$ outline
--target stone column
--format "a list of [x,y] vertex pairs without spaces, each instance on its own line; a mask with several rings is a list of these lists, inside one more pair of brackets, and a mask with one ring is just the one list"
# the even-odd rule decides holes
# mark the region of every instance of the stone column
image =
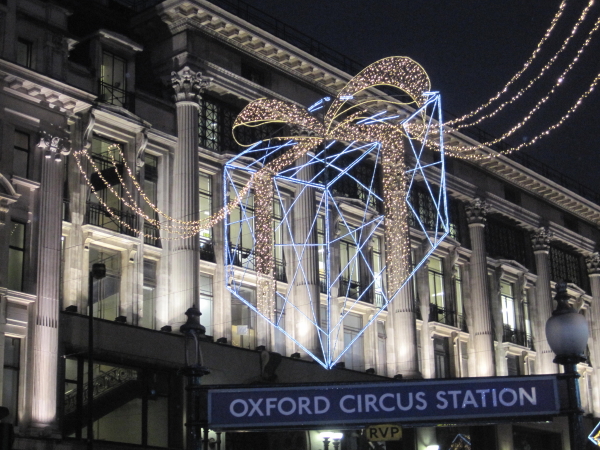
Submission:
[[470,310],[473,314],[472,327],[469,331],[473,341],[477,370],[476,376],[495,376],[494,357],[494,347],[492,331],[492,319],[487,272],[487,263],[484,231],[486,216],[489,208],[485,201],[476,198],[466,206],[466,211],[470,235],[472,251],[470,266],[470,300],[472,304]]
[[28,375],[30,391],[30,399],[26,405],[25,417],[29,419],[30,434],[35,435],[45,427],[56,427],[57,399],[58,328],[59,302],[59,286],[61,262],[63,162],[61,153],[68,154],[60,138],[43,134],[38,146],[41,159],[41,177],[37,215],[38,219],[37,292],[37,300],[33,307],[29,332],[32,339],[32,367]]
[[532,236],[532,241],[536,264],[537,277],[536,288],[535,303],[531,309],[532,315],[532,322],[534,345],[537,354],[536,363],[536,374],[547,374],[556,373],[557,369],[556,364],[553,363],[554,355],[548,344],[545,331],[546,322],[552,314],[553,306],[553,299],[551,290],[550,277],[549,245],[552,235],[546,228],[539,228]]
[[[202,93],[210,81],[186,67],[178,72],[172,72],[172,86],[175,92],[173,97],[176,104],[177,126],[177,135],[178,139],[173,160],[173,169],[171,199],[171,215],[174,219],[187,222],[198,221],[199,217],[199,165],[198,146],[199,102]],[[198,237],[196,233],[191,236],[174,241],[170,247],[171,274],[172,287],[169,298],[169,324],[176,326],[185,321],[185,311],[194,304],[199,303],[199,244]],[[179,224],[171,222],[175,226]]]
[[496,366],[496,376],[508,376],[508,371],[507,356],[508,344],[504,342],[504,325],[502,311],[501,288],[501,283],[504,273],[502,266],[497,266],[492,276],[490,297],[491,301],[491,310],[494,334],[493,335],[496,342],[495,362]]
[[590,339],[589,339],[591,363],[595,369],[592,376],[594,381],[592,394],[593,402],[593,411],[594,417],[600,416],[600,370],[597,369],[600,367],[600,253],[596,252],[586,259],[591,288],[592,298],[592,304],[590,308],[588,317],[590,330]]
[[[318,340],[317,328],[320,324],[320,286],[318,260],[318,253],[316,231],[316,217],[315,190],[305,185],[296,185],[296,195],[293,212],[293,241],[296,251],[293,256],[293,260],[289,261],[291,277],[288,281],[293,283],[292,292],[293,303],[296,308],[295,315],[295,338],[306,350],[300,349],[301,353],[305,353],[307,349],[318,357],[322,357],[322,350]],[[314,165],[309,165],[310,155],[304,155],[296,161],[296,167],[305,167],[297,173],[298,179],[307,182],[313,179],[314,173]]]
[[385,212],[385,234],[388,298],[392,299],[392,303],[388,307],[394,328],[395,348],[397,359],[396,370],[406,378],[417,378],[421,376],[418,367],[418,354],[416,332],[416,321],[415,304],[409,282],[402,287],[403,283],[408,279],[410,258],[410,241],[408,221],[409,213],[406,204],[407,188],[405,156],[403,147],[393,142],[384,142],[382,146],[382,166],[383,192]]

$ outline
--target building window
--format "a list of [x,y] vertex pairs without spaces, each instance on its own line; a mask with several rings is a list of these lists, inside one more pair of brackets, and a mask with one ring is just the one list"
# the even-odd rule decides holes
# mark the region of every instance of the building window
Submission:
[[14,137],[13,167],[13,175],[19,176],[24,178],[28,178],[29,153],[30,149],[30,134],[15,130]]
[[446,296],[444,289],[444,281],[443,260],[432,255],[429,259],[428,269],[430,313],[430,321],[434,322],[438,322],[450,325],[454,325],[455,321],[454,318],[455,312],[447,307]]
[[[181,405],[176,394],[171,395],[171,376],[167,373],[150,370],[141,371],[130,367],[116,366],[97,362],[93,367],[95,420],[92,426],[95,440],[155,447],[169,447],[169,425],[176,409],[180,410]],[[65,358],[65,380],[63,432],[66,437],[87,438],[87,423],[84,412],[87,405],[87,384],[88,362],[82,358],[77,359]],[[82,396],[78,398],[78,389],[83,389]]]
[[512,333],[516,328],[516,323],[515,302],[512,284],[505,281],[500,281],[500,291],[503,323],[505,331],[505,342],[511,342]]
[[[144,159],[144,183],[143,188],[146,198],[143,202],[142,209],[144,213],[150,220],[158,220],[158,214],[155,208],[158,202],[158,157],[150,154],[145,154]],[[144,223],[144,243],[153,246],[160,246],[159,231],[158,227],[147,220]]]
[[213,321],[213,279],[211,275],[200,274],[200,310],[202,314],[200,317],[200,322],[206,329],[206,335],[213,336],[213,329],[212,325]]
[[157,265],[156,261],[144,259],[143,264],[143,295],[142,316],[139,321],[140,326],[151,329],[155,329],[156,294],[157,281],[156,272]]
[[371,301],[378,307],[382,307],[384,303],[383,278],[382,272],[383,268],[382,247],[381,242],[381,238],[375,236],[372,240],[372,258],[373,282],[374,297]]
[[328,289],[326,277],[326,257],[325,234],[325,220],[323,216],[317,216],[317,237],[318,259],[319,280],[320,284],[320,292],[327,295]]
[[[229,218],[228,236],[229,248],[227,260],[227,264],[231,264],[242,267],[246,269],[254,270],[253,243],[254,215],[254,193],[248,192],[245,197],[240,199],[240,205],[231,211]],[[234,198],[238,195],[240,190],[239,186],[232,186],[230,192],[230,199]]]
[[28,68],[33,68],[33,42],[18,37],[16,46],[17,56],[17,64],[21,65]]
[[507,355],[506,360],[507,358],[507,363],[508,375],[511,376],[518,376],[522,375],[521,367],[520,358],[518,355]]
[[[231,298],[232,335],[232,345],[244,348],[253,349],[256,347],[256,338],[255,334],[257,317],[255,311],[246,304],[240,301],[236,296],[232,295]],[[256,307],[256,292],[254,288],[239,287],[239,295]]]
[[23,291],[25,248],[26,225],[15,221],[11,221],[10,224],[8,266],[8,281],[7,285],[8,289],[16,291]]
[[105,50],[102,55],[102,59],[100,85],[100,97],[101,101],[117,106],[129,108],[127,90],[127,61]]
[[239,112],[239,110],[205,96],[201,101],[200,105],[199,142],[200,146],[206,149],[224,153],[228,152],[237,153],[240,151],[240,147],[233,138],[232,132],[233,124]]
[[462,269],[459,265],[455,266],[454,278],[455,298],[455,302],[456,316],[457,320],[455,326],[459,328],[464,331],[467,331],[467,328],[464,311],[463,292]]
[[19,380],[20,370],[20,361],[21,339],[9,336],[5,336],[4,341],[4,356],[3,389],[3,406],[7,407],[9,411],[8,417],[3,420],[3,422],[17,425],[18,413]]
[[532,269],[530,254],[528,250],[531,246],[525,231],[516,226],[504,222],[493,216],[488,216],[485,228],[485,241],[487,254],[492,258],[514,260],[528,268]]
[[579,255],[575,253],[555,246],[550,246],[550,259],[551,279],[556,282],[563,281],[576,284],[578,286],[583,288],[587,287],[582,284],[583,277],[581,276],[582,270],[581,263],[581,259]]
[[89,200],[87,207],[86,223],[98,226],[132,236],[136,235],[137,221],[137,215],[123,210],[121,201],[122,191],[121,181],[123,177],[124,168],[121,155],[122,145],[94,136],[92,143],[92,159],[100,173],[92,173],[89,179],[95,192],[90,193]]
[[449,343],[448,338],[440,337],[434,337],[433,341],[434,349],[434,361],[436,378],[451,378],[450,369],[450,364]]
[[359,236],[356,230],[349,230],[346,225],[341,225],[340,235],[344,236],[340,242],[340,265],[339,296],[355,299],[359,298],[362,292],[360,280],[359,259],[357,255],[357,240]]
[[384,376],[388,375],[387,374],[387,351],[386,342],[387,336],[386,334],[385,323],[381,321],[377,321],[377,374]]
[[[422,186],[414,186],[409,193],[409,202],[414,210],[409,213],[408,221],[410,226],[425,231],[437,231],[441,232],[445,230],[439,228],[438,219],[438,210],[443,211],[442,206],[437,207],[431,195],[438,195],[436,190],[431,191]],[[449,228],[449,236],[457,241],[461,240],[459,221],[460,217],[459,212],[459,203],[450,197],[447,197],[448,214],[450,219]]]
[[266,79],[266,75],[264,71],[253,66],[245,62],[242,62],[241,67],[241,76],[246,79],[261,86],[265,86]]
[[364,350],[364,337],[361,333],[360,337],[356,338],[363,327],[363,323],[362,316],[353,314],[347,314],[343,320],[344,332],[344,347],[347,348],[354,339],[354,342],[344,355],[345,367],[351,369],[359,371],[365,371]]
[[281,296],[277,295],[276,298],[275,322],[279,326],[274,331],[274,351],[279,353],[282,355],[286,355],[286,336],[281,330],[285,328],[285,314],[284,301]]
[[[199,183],[199,192],[200,198],[199,202],[200,208],[200,218],[201,220],[211,215],[213,210],[212,203],[212,177],[204,172],[200,172]],[[200,255],[201,259],[206,261],[215,262],[215,257],[213,241],[212,228],[208,228],[200,231],[199,235],[200,243]]]
[[508,342],[527,347],[531,347],[531,336],[528,305],[525,297],[520,304],[515,300],[514,285],[505,281],[501,280],[500,285],[500,290],[501,308],[503,320],[503,342]]
[[106,249],[98,248],[91,246],[89,252],[89,264],[90,272],[94,263],[103,263],[106,267],[106,276],[101,279],[93,279],[93,316],[102,319],[113,320],[120,315],[121,255],[117,252],[112,252]]
[[460,376],[463,377],[468,377],[469,372],[468,367],[468,346],[467,342],[463,341],[460,341]]
[[506,200],[512,203],[517,205],[521,205],[521,192],[517,189],[511,186],[505,184],[504,189],[504,195]]
[[282,222],[283,215],[281,201],[279,198],[274,198],[273,205],[273,244],[274,242],[273,252],[275,267],[275,280],[282,282],[287,282],[286,269],[286,263],[285,259],[283,238],[284,232],[284,226]]

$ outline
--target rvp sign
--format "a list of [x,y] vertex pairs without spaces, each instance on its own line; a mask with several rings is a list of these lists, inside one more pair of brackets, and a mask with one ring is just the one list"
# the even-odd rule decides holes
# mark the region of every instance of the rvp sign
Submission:
[[365,431],[366,436],[368,440],[373,442],[386,441],[390,441],[399,440],[402,436],[402,428],[397,425],[391,425],[375,425],[367,427]]

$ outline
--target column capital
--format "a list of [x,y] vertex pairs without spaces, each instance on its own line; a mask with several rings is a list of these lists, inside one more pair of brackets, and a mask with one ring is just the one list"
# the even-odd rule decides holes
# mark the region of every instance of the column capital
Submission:
[[548,253],[550,246],[550,242],[553,236],[552,232],[548,230],[549,229],[545,227],[541,227],[532,233],[532,243],[534,252],[543,251]]
[[62,137],[57,134],[52,134],[45,131],[40,131],[40,139],[37,144],[37,145],[43,152],[45,158],[53,158],[57,161],[61,161],[61,155],[67,155],[71,152],[70,145],[70,141],[66,138]]
[[187,66],[177,72],[173,71],[171,74],[171,82],[174,92],[173,99],[175,103],[184,101],[197,102],[201,99],[201,96],[205,89],[210,85],[212,78],[202,76],[201,72],[194,72]]
[[486,216],[489,211],[489,205],[483,200],[479,198],[475,198],[469,203],[465,207],[467,218],[469,225],[483,225],[486,220]]
[[586,265],[588,270],[588,275],[592,276],[595,275],[600,275],[600,253],[598,252],[594,252],[596,253],[593,253],[589,256],[585,258]]

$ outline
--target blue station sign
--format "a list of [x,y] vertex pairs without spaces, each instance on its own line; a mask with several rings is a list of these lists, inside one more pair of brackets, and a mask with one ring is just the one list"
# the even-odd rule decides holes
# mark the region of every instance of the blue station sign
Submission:
[[457,421],[462,420],[533,416],[547,416],[559,414],[560,406],[556,376],[543,376],[478,378],[447,380],[437,380],[313,386],[252,388],[236,389],[209,389],[208,394],[208,416],[209,426],[214,429],[237,428],[265,428],[277,426],[298,426],[348,424],[365,424]]

